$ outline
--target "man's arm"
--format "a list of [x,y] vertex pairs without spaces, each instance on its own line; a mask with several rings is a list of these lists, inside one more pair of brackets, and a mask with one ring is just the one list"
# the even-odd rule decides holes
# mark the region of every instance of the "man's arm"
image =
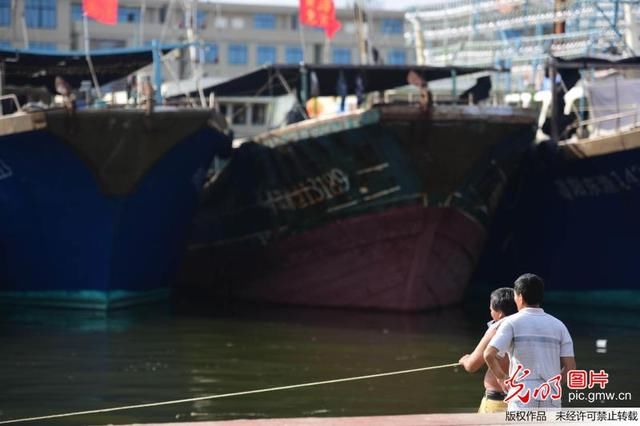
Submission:
[[575,359],[573,356],[568,356],[564,357],[560,357],[561,367],[561,374],[562,376],[561,381],[566,384],[566,378],[568,371],[577,369],[576,368],[576,364]]
[[483,354],[488,345],[489,341],[492,339],[496,332],[496,328],[489,328],[485,333],[485,334],[471,354],[467,354],[460,358],[459,363],[464,367],[467,372],[473,373],[477,371],[484,365],[484,361]]

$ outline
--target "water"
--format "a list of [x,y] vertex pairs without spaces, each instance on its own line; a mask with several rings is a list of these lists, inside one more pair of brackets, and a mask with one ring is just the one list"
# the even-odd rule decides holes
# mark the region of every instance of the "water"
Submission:
[[[422,314],[397,314],[315,309],[269,308],[250,306],[157,308],[117,312],[107,316],[83,312],[3,308],[0,315],[0,420],[210,395],[429,366],[456,362],[462,354],[472,351],[489,317],[484,303]],[[482,373],[470,374],[455,368],[345,383],[118,412],[67,418],[45,424],[95,424],[308,416],[343,416],[476,411],[482,392]],[[608,390],[631,392],[634,398],[640,398],[640,382],[636,358],[640,348],[640,315],[632,313],[594,311],[551,307],[547,310],[566,321],[573,336],[579,369],[604,369],[611,375]],[[596,339],[607,339],[607,353],[596,353]],[[639,406],[637,400],[614,406]]]

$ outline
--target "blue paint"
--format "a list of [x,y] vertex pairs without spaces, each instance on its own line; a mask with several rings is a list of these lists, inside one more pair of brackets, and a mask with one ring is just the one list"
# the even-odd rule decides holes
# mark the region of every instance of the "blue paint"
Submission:
[[128,298],[149,294],[166,293],[175,274],[201,186],[202,177],[214,154],[223,147],[226,136],[210,128],[204,128],[177,144],[150,169],[131,193],[123,196],[113,196],[102,193],[95,178],[83,160],[68,146],[46,131],[25,132],[0,138],[0,158],[12,171],[12,175],[0,181],[0,294],[14,299],[22,295],[27,298],[59,300],[68,299],[73,306],[79,305],[78,301],[86,300],[89,305],[103,301],[106,308],[113,299],[122,302]]
[[162,54],[159,43],[156,39],[152,41],[153,59],[153,72],[154,84],[155,90],[154,101],[156,105],[161,105],[163,100],[161,90],[163,78],[162,77]]
[[[70,56],[85,57],[85,51],[68,51],[58,50],[54,51],[46,49],[42,49],[32,48],[26,49],[7,47],[0,48],[0,52],[3,52],[19,54],[34,54],[48,56],[53,56],[66,57]],[[131,47],[127,48],[115,48],[107,49],[91,50],[91,56],[109,56],[122,54],[139,53],[147,52],[152,55],[152,50],[148,47]],[[184,43],[182,44],[164,44],[159,46],[160,50],[165,51],[188,47],[190,44]]]
[[640,295],[638,278],[640,225],[640,148],[594,157],[568,160],[552,145],[542,144],[525,162],[519,178],[515,180],[506,194],[492,231],[492,238],[478,275],[479,280],[492,283],[511,283],[521,273],[534,272],[546,280],[546,295],[567,303],[602,304],[633,306],[640,306]]

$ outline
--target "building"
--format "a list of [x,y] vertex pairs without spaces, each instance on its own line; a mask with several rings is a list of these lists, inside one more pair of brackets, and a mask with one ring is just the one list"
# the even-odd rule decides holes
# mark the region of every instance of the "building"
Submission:
[[511,74],[505,74],[504,86],[506,91],[540,90],[543,81],[545,62],[550,55],[561,57],[572,57],[598,55],[635,56],[639,48],[637,25],[639,8],[637,2],[574,0],[432,0],[422,4],[418,10],[407,13],[406,17],[410,28],[408,34],[418,53],[418,63],[434,65],[502,66],[511,69]]
[[[345,63],[360,63],[353,9],[337,10],[337,17],[342,23],[342,28],[331,42],[327,41],[322,30],[309,27],[300,28],[296,7],[273,6],[262,3],[253,5],[212,2],[197,2],[196,32],[204,47],[199,56],[204,64],[204,76],[227,78],[242,74],[267,63]],[[0,45],[48,50],[84,49],[82,1],[78,0],[26,0],[22,1],[0,0]],[[181,2],[156,0],[119,0],[118,25],[109,26],[90,21],[88,26],[91,49],[130,47],[147,45],[154,39],[169,43],[186,41],[185,13]],[[384,62],[390,64],[402,64],[415,62],[414,50],[405,44],[405,21],[403,12],[382,10],[368,11],[368,40],[375,46]],[[16,10],[11,10],[12,3],[16,4]]]

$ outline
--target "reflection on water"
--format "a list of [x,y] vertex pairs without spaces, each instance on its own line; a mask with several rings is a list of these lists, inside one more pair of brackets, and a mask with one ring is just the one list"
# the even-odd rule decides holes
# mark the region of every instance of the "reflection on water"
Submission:
[[[401,314],[285,308],[229,307],[142,309],[104,314],[60,310],[4,309],[0,315],[0,346],[3,352],[0,367],[0,419],[94,409],[240,391],[413,368],[456,362],[463,353],[470,352],[483,332],[488,315],[485,302],[466,307],[419,314]],[[470,374],[451,368],[441,370],[315,387],[64,419],[52,424],[96,424],[264,417],[337,416],[475,411],[482,392],[482,373]],[[640,383],[634,358],[639,346],[640,316],[632,313],[593,312],[551,306],[548,310],[565,321],[573,334],[579,368],[605,370],[610,373],[610,389],[640,395]],[[596,352],[596,339],[607,339],[607,353]]]

